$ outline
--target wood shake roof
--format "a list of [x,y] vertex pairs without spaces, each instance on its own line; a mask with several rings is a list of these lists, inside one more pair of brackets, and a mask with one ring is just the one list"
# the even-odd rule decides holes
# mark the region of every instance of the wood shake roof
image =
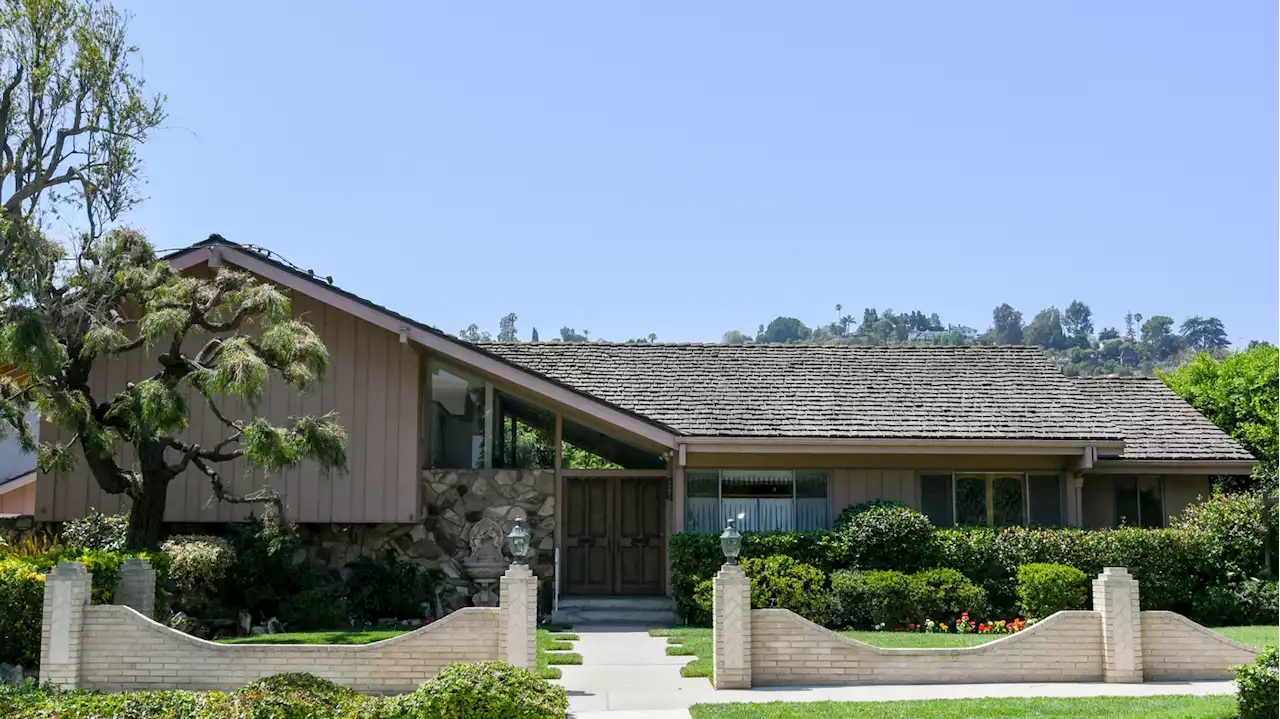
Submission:
[[1138,377],[1075,378],[1074,382],[1104,410],[1121,429],[1125,440],[1123,459],[1136,460],[1253,460],[1252,455],[1157,378]]
[[1122,435],[1112,413],[1104,411],[1036,347],[946,346],[872,347],[841,345],[771,345],[548,343],[486,343],[479,346],[514,363],[692,436],[901,439],[1049,440],[1119,440]]

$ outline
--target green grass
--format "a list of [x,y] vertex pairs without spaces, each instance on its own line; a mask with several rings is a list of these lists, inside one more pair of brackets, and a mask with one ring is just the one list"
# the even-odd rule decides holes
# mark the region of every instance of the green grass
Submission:
[[[1010,635],[990,634],[935,634],[896,632],[846,631],[841,634],[875,646],[890,648],[960,648],[980,645]],[[650,630],[650,636],[667,637],[666,653],[671,656],[697,656],[695,660],[682,667],[681,674],[686,677],[712,677],[713,634],[710,628],[680,627],[671,629]],[[1237,641],[1259,647],[1277,643],[1280,627],[1272,626],[1221,627],[1214,630]]]
[[406,633],[411,630],[399,629],[339,629],[322,631],[289,633],[243,637],[224,638],[213,640],[219,643],[230,644],[322,644],[355,645],[366,644],[391,638]]
[[552,639],[567,641],[578,641],[580,638],[578,634],[572,633],[557,633],[553,632],[551,635]]
[[582,665],[582,658],[580,654],[565,651],[573,648],[570,641],[578,639],[577,635],[556,633],[546,629],[538,629],[536,634],[537,644],[537,663],[536,674],[543,679],[561,679],[562,671],[553,665]]
[[1163,719],[1225,719],[1236,716],[1236,702],[1233,696],[1152,696],[1148,697],[1037,698],[870,702],[769,703],[765,704],[697,704],[689,709],[694,719],[895,719],[901,717],[929,717],[935,719],[963,719],[971,717],[1054,717],[1062,719],[1126,718]]

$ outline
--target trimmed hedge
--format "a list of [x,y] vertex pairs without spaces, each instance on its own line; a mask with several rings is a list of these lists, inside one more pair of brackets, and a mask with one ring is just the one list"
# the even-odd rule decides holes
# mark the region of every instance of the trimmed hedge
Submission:
[[388,697],[365,696],[310,674],[284,674],[253,682],[232,693],[177,691],[124,692],[107,694],[87,691],[61,691],[37,686],[30,681],[16,687],[0,687],[0,716],[44,716],[62,719],[99,719],[103,717],[164,717],[168,719],[441,719],[549,719],[566,715],[567,691],[527,672],[496,661],[473,664],[453,664],[411,694]]
[[1235,677],[1238,688],[1237,701],[1238,714],[1241,719],[1273,719],[1280,714],[1280,665],[1277,648],[1273,646],[1264,651],[1253,665],[1243,665],[1235,667]]
[[872,570],[864,572],[842,570],[833,574],[831,579],[833,602],[833,625],[844,628],[866,628],[881,625],[891,628],[911,622],[923,623],[926,618],[949,624],[965,612],[976,618],[985,616],[987,607],[985,593],[960,573],[952,569],[937,568],[910,575],[890,570]]
[[[833,603],[827,589],[827,576],[818,569],[782,555],[744,560],[740,566],[751,582],[751,604],[753,608],[781,608],[790,610],[814,623],[825,624],[830,621]],[[712,609],[712,580],[705,580],[695,589],[694,602],[698,611],[698,619],[709,622]]]
[[[1018,613],[1017,571],[1024,564],[1051,563],[1073,567],[1092,579],[1107,566],[1124,566],[1141,584],[1142,608],[1177,611],[1199,621],[1210,619],[1195,608],[1208,606],[1204,598],[1211,588],[1239,584],[1239,577],[1265,575],[1262,557],[1251,550],[1265,516],[1249,515],[1243,530],[1237,522],[1199,518],[1195,523],[1168,529],[1127,528],[1099,530],[1014,527],[934,529],[924,534],[917,530],[924,515],[905,508],[880,507],[855,514],[844,530],[790,533],[744,533],[742,554],[744,558],[785,555],[829,574],[842,570],[875,568],[892,559],[892,543],[883,537],[910,538],[911,544],[896,547],[907,561],[889,568],[907,571],[935,567],[955,569],[985,591],[991,616],[1013,616]],[[704,621],[692,598],[699,584],[713,576],[723,561],[716,533],[677,533],[669,540],[673,591],[678,612],[690,622]],[[1232,544],[1249,548],[1240,557],[1222,549],[1221,540],[1224,533],[1234,538]],[[862,530],[852,531],[856,523],[870,515]],[[883,524],[883,535],[869,527]]]
[[1019,606],[1026,617],[1045,618],[1059,611],[1083,608],[1088,598],[1088,578],[1082,571],[1062,564],[1046,563],[1032,563],[1020,566],[1017,573]]

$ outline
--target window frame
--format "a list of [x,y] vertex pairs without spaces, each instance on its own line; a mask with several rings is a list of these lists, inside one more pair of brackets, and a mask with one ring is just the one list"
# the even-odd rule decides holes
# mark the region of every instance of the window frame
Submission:
[[[726,522],[724,503],[725,499],[724,486],[726,472],[753,472],[787,474],[789,479],[790,495],[785,498],[790,500],[790,521],[791,529],[781,531],[824,531],[832,528],[831,505],[833,474],[832,470],[823,468],[815,469],[782,469],[702,468],[686,468],[686,474],[716,474],[716,496],[717,516],[720,522]],[[826,505],[825,520],[821,528],[799,528],[798,502],[797,475],[803,473],[822,473],[824,480],[825,494],[822,498]],[[684,488],[685,510],[685,521],[688,526],[690,518],[688,512],[689,484],[686,479]],[[719,531],[719,528],[707,529],[691,529],[686,525],[687,531]],[[691,497],[695,499],[711,499],[711,497]],[[817,499],[814,497],[807,497],[804,499]]]
[[[970,525],[994,528],[1005,526],[1032,526],[1030,480],[1032,476],[1042,477],[1051,476],[1058,477],[1058,487],[1057,500],[1059,504],[1059,515],[1065,524],[1067,520],[1067,504],[1065,492],[1065,483],[1061,472],[1029,470],[1012,471],[1000,470],[974,470],[956,471],[936,470],[919,470],[915,472],[916,479],[915,488],[917,505],[923,512],[923,486],[922,482],[924,477],[949,477],[949,500],[951,515],[951,527],[961,526],[958,522],[957,486],[960,479],[965,478],[985,480],[986,494],[986,523],[982,525]],[[994,480],[1018,478],[1021,486],[1022,518],[1020,524],[993,524],[994,514]],[[1161,498],[1163,503],[1164,496],[1162,488]]]

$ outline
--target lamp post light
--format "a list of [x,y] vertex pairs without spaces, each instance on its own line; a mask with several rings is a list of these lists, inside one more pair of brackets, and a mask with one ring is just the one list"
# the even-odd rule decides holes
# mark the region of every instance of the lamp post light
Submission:
[[734,526],[734,518],[728,519],[726,528],[720,536],[720,543],[722,551],[729,565],[737,565],[737,561],[741,550],[742,540],[742,535]]
[[526,564],[530,541],[530,534],[523,526],[523,520],[517,520],[513,528],[506,538],[506,544],[515,564]]

